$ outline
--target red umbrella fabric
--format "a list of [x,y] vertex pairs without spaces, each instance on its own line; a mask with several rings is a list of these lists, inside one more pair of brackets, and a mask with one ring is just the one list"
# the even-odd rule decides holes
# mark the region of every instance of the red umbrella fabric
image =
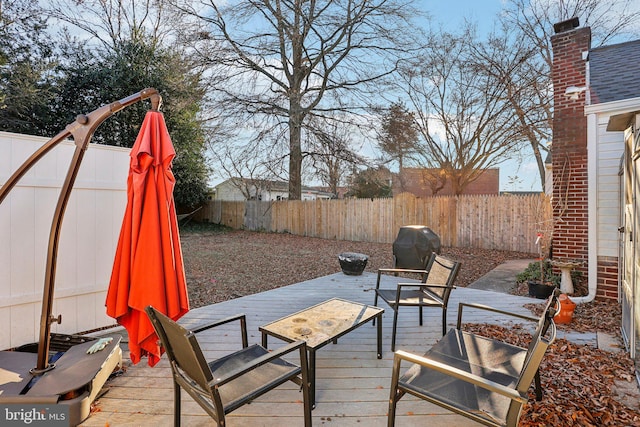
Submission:
[[157,343],[158,339],[144,311],[145,306],[151,305],[175,321],[189,310],[189,304],[173,195],[175,180],[171,170],[171,163],[176,154],[166,127],[163,114],[157,111],[149,111],[146,115],[135,143],[130,154],[131,159],[127,187],[128,198],[106,300],[106,310],[108,315],[116,319],[128,331],[130,358],[135,365],[142,357],[147,356],[149,365],[154,366],[160,359],[162,352]]

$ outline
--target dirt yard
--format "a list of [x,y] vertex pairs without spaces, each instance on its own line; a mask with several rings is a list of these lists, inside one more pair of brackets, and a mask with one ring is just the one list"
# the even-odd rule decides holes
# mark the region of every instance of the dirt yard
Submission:
[[[340,241],[281,234],[219,229],[212,227],[200,227],[194,225],[181,231],[181,241],[191,304],[193,308],[300,282],[341,271],[337,255],[342,252],[356,252],[368,255],[369,260],[365,271],[375,272],[379,268],[393,266],[392,243],[373,243]],[[442,248],[441,254],[462,263],[456,282],[456,286],[466,286],[508,259],[534,258],[532,254],[494,250],[476,249]]]

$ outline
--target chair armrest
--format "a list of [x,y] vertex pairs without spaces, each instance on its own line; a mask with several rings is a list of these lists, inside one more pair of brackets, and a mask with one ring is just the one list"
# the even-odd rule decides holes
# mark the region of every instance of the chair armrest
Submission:
[[506,315],[518,318],[535,322],[539,322],[539,318],[534,317],[520,314],[499,309],[494,308],[486,305],[474,303],[465,303],[461,302],[459,305],[457,323],[456,327],[458,330],[461,328],[462,318],[463,309],[465,306],[476,309],[489,311],[495,313]]
[[[306,352],[306,342],[301,340],[289,344],[253,360],[240,368],[230,371],[224,376],[213,380],[210,384],[211,386],[218,385],[222,385],[235,379],[258,367],[294,351]],[[301,369],[307,369],[307,366],[301,366]]]
[[394,355],[394,367],[393,378],[399,378],[399,373],[400,365],[402,360],[420,365],[426,368],[431,369],[469,383],[476,385],[480,387],[507,397],[512,400],[524,403],[528,400],[526,395],[522,395],[514,389],[507,387],[503,385],[479,376],[459,369],[440,362],[435,361],[426,357],[413,354],[401,350],[397,350]]
[[192,333],[196,334],[218,326],[222,325],[238,320],[240,321],[243,348],[248,347],[248,340],[246,324],[246,318],[245,314],[239,314],[198,326],[193,328],[188,328]]
[[428,274],[428,270],[414,269],[410,269],[390,268],[380,268],[377,272],[377,277],[376,288],[374,289],[379,289],[380,281],[382,272],[383,273],[412,273],[421,274],[423,275]]
[[387,273],[412,273],[423,274],[427,274],[428,272],[427,270],[419,269],[413,269],[391,268],[380,268],[379,270],[378,268],[378,273],[384,272]]
[[454,289],[458,288],[454,285],[450,286],[437,284],[419,283],[398,283],[397,285],[399,289],[400,286],[405,287],[417,287],[438,288],[442,288],[444,289],[449,288]]

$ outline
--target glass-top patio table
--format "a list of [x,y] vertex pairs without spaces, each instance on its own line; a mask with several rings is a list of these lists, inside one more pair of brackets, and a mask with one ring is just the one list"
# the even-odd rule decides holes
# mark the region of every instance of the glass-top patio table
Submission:
[[311,402],[315,407],[315,352],[330,342],[336,343],[337,339],[373,319],[377,319],[377,355],[378,359],[382,358],[382,323],[381,319],[384,309],[338,298],[334,298],[259,327],[262,334],[262,345],[266,348],[269,335],[288,342],[302,340],[306,341],[308,356],[308,369],[311,393]]

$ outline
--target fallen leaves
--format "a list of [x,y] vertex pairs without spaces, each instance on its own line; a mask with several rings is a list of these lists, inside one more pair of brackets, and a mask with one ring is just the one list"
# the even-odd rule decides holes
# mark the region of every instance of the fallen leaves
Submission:
[[[519,427],[564,426],[625,426],[640,425],[640,412],[637,404],[632,408],[613,398],[612,388],[616,379],[625,378],[634,382],[634,364],[625,352],[611,353],[585,345],[575,344],[563,339],[558,339],[550,346],[540,366],[543,393],[543,400],[539,402],[535,400],[534,390],[530,390],[529,400],[524,407]],[[520,328],[506,328],[494,325],[478,324],[465,325],[465,329],[479,333],[523,347],[527,346],[531,336]]]
[[[559,330],[569,330],[577,332],[593,332],[600,331],[619,336],[621,321],[621,306],[616,300],[612,299],[595,300],[588,303],[578,304],[574,311],[572,322],[568,324],[558,324],[556,325]],[[541,313],[543,308],[543,304],[528,304],[524,306],[530,310],[538,317]]]
[[[341,271],[337,257],[340,252],[356,252],[368,255],[369,259],[365,271],[374,272],[379,268],[393,267],[393,252],[391,243],[356,242],[324,239],[276,233],[264,233],[241,230],[199,230],[195,232],[181,229],[181,242],[191,307],[194,308],[312,279]],[[495,250],[444,247],[441,251],[442,255],[462,263],[456,282],[456,286],[465,287],[508,259],[531,258],[532,254]]]

